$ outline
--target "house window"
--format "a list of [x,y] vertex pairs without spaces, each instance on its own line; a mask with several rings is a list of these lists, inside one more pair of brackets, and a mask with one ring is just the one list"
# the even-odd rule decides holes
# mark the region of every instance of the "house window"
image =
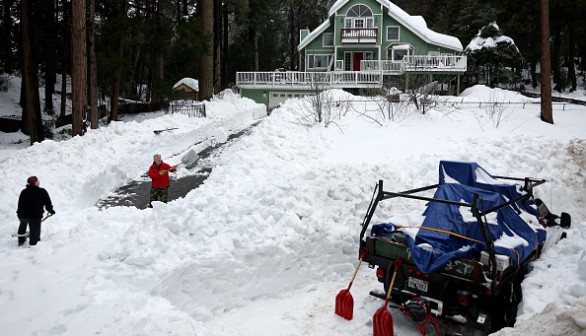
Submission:
[[413,55],[413,49],[411,45],[406,44],[403,44],[399,45],[394,45],[388,48],[387,51],[387,58],[388,60],[392,60],[394,62],[398,62],[402,61],[405,56],[409,56]]
[[400,27],[396,26],[388,26],[387,29],[387,41],[398,41],[400,38]]
[[344,23],[344,28],[352,28],[352,19],[350,18],[345,18]]
[[353,6],[348,10],[348,11],[346,15],[348,17],[373,17],[372,12],[368,6],[362,4],[358,4]]
[[308,69],[312,69],[327,68],[331,59],[332,55],[310,55],[312,54],[308,55]]
[[345,52],[344,55],[344,71],[351,71],[352,63],[351,58],[352,60],[352,53],[350,52]]
[[374,28],[374,18],[370,17],[371,18],[366,18],[366,27],[369,28]]
[[374,20],[372,12],[368,6],[360,4],[351,7],[346,14],[346,17],[344,21],[344,28],[374,28]]
[[333,46],[334,44],[334,34],[332,33],[324,33],[323,36],[323,46],[325,47],[329,46]]

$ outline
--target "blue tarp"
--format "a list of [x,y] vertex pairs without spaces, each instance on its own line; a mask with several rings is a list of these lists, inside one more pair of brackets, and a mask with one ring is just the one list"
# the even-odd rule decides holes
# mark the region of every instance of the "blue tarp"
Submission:
[[[436,202],[429,202],[423,214],[424,220],[420,226],[437,230],[419,229],[415,237],[405,234],[413,258],[417,266],[422,272],[431,273],[441,268],[450,260],[456,258],[472,258],[481,251],[487,250],[481,228],[469,207],[459,206]],[[475,193],[479,198],[478,204],[480,212],[486,211],[524,194],[521,186],[513,183],[505,183],[495,179],[485,170],[476,163],[445,161],[441,161],[439,171],[439,185],[433,198],[473,204]],[[509,256],[513,266],[517,266],[520,259],[521,263],[536,249],[537,245],[545,240],[545,230],[539,226],[536,208],[532,204],[531,200],[504,207],[483,217],[489,224],[490,233],[495,245],[495,253]],[[373,225],[371,235],[381,235],[396,229],[392,223]],[[426,248],[427,244],[431,245],[432,249]],[[532,223],[527,222],[523,219],[530,219]]]

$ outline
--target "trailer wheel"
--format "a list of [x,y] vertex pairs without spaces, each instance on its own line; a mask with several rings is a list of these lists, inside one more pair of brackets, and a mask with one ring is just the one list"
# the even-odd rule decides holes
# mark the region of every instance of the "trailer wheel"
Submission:
[[518,306],[522,298],[522,292],[520,284],[515,281],[507,284],[507,287],[497,301],[497,303],[491,311],[491,317],[493,324],[493,332],[497,331],[505,327],[511,327],[515,325],[518,310]]
[[[405,278],[402,271],[402,267],[401,266],[397,272],[397,273],[394,285],[393,286],[394,288],[398,288],[400,289],[404,288]],[[385,294],[385,296],[388,292],[389,288],[392,277],[392,271],[390,274],[386,274],[384,280],[384,284],[383,282]],[[396,302],[401,302],[398,297],[392,295],[394,293],[391,293],[393,299],[394,298]]]

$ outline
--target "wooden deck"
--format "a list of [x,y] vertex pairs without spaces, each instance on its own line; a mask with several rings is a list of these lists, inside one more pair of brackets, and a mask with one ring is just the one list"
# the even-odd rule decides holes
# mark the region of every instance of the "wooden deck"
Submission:
[[275,88],[305,89],[312,88],[367,88],[382,87],[383,77],[387,75],[401,75],[407,73],[415,73],[444,74],[448,73],[463,74],[467,68],[467,61],[466,56],[407,56],[400,62],[395,62],[383,60],[361,60],[360,71],[303,72],[291,71],[261,72],[236,72],[236,86],[240,87],[266,89]]

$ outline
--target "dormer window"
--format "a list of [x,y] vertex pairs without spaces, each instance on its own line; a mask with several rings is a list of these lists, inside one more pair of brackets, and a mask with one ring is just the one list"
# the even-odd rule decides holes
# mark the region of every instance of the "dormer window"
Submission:
[[347,11],[346,16],[344,23],[344,28],[374,28],[374,20],[372,12],[368,6],[362,4],[358,4],[353,6]]

